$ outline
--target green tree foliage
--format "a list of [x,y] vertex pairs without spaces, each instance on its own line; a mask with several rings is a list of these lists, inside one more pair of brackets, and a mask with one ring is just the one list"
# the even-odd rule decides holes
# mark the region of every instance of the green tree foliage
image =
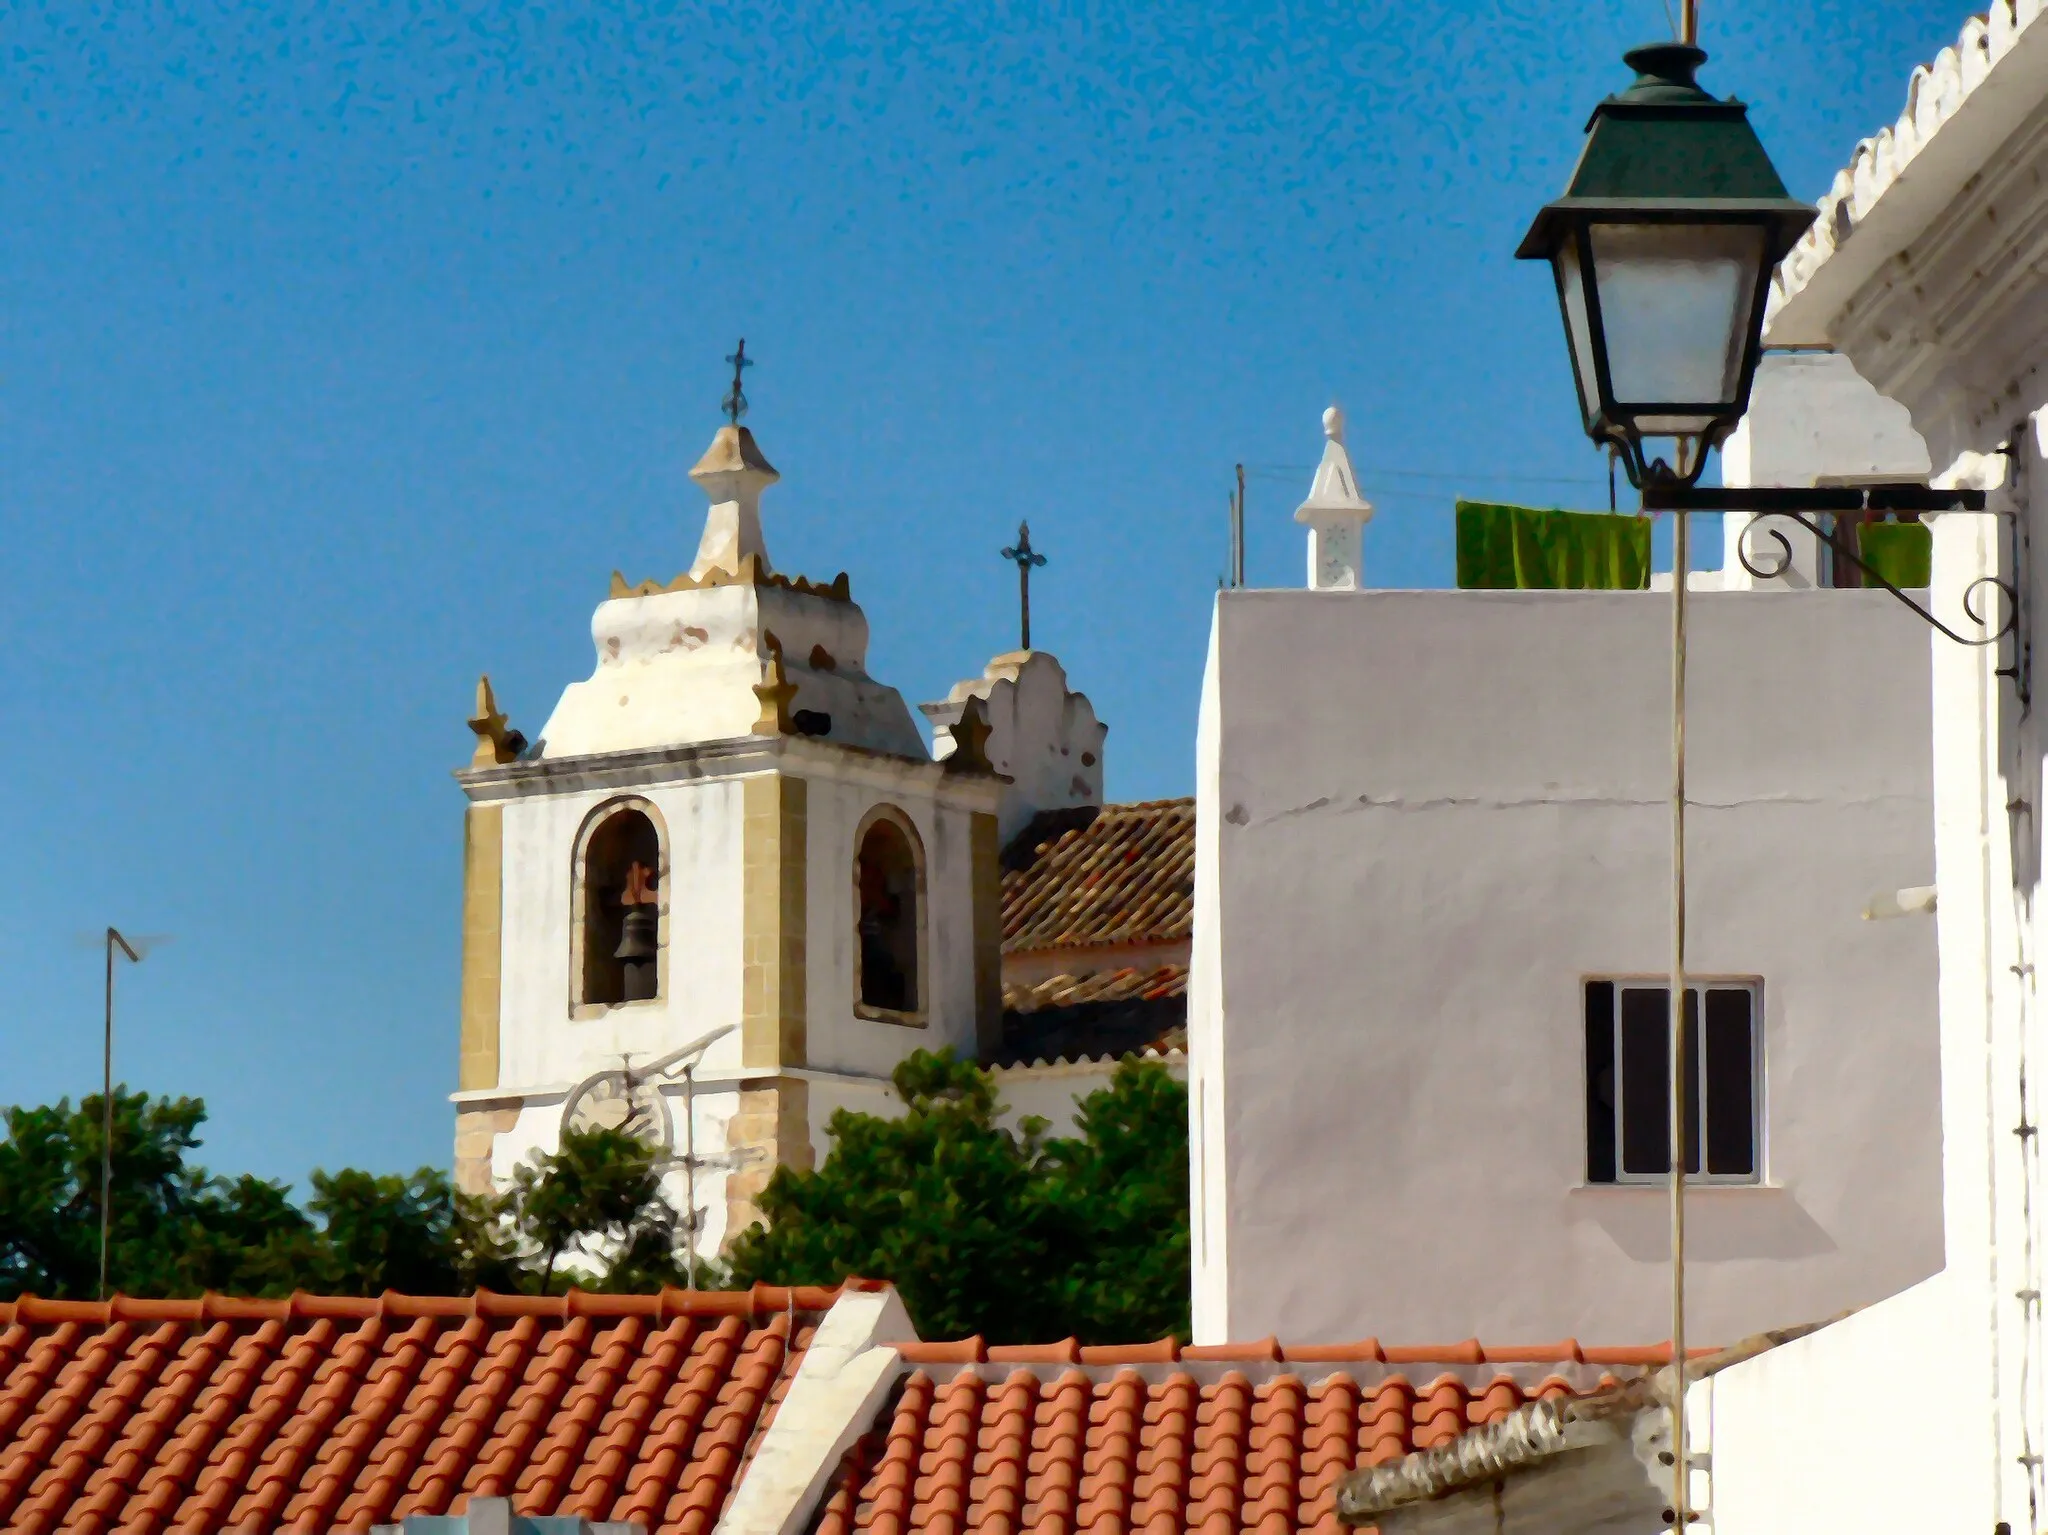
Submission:
[[[206,1113],[197,1099],[148,1099],[144,1094],[115,1094],[115,1149],[109,1267],[117,1284],[135,1294],[180,1295],[210,1288],[262,1295],[288,1289],[314,1254],[314,1227],[280,1186],[250,1177],[215,1179],[186,1161]],[[89,1298],[97,1293],[103,1100],[93,1095],[73,1109],[70,1104],[6,1110],[7,1141],[0,1143],[0,1293],[31,1292],[54,1297]]]
[[1188,1334],[1187,1098],[1185,1089],[1160,1064],[1125,1061],[1108,1087],[1082,1101],[1076,1139],[1045,1139],[1043,1121],[1027,1120],[1016,1133],[998,1125],[999,1104],[987,1073],[946,1053],[919,1052],[898,1066],[893,1080],[906,1112],[895,1120],[841,1110],[831,1119],[832,1154],[816,1171],[777,1170],[760,1200],[769,1225],[742,1234],[732,1252],[733,1277],[740,1283],[831,1284],[851,1275],[892,1280],[927,1338],[979,1334],[998,1342],[1043,1341],[1072,1334],[1089,1343]]
[[682,1282],[675,1214],[662,1195],[655,1148],[615,1129],[566,1130],[556,1152],[521,1165],[508,1192],[486,1207],[486,1214],[530,1275],[537,1264],[538,1278],[526,1286],[548,1294],[572,1277],[581,1287],[620,1291],[643,1290]]
[[[894,1073],[907,1112],[896,1120],[842,1111],[832,1119],[833,1153],[817,1172],[778,1171],[761,1201],[773,1225],[740,1236],[729,1276],[700,1264],[700,1281],[827,1284],[855,1275],[895,1280],[925,1336],[983,1335],[1000,1342],[1078,1337],[1091,1342],[1188,1334],[1187,1093],[1160,1065],[1129,1062],[1080,1106],[1078,1137],[1048,1140],[1041,1121],[1007,1131],[988,1075],[948,1054],[917,1053]],[[340,1293],[464,1293],[478,1286],[540,1294],[571,1285],[630,1292],[683,1282],[678,1213],[662,1198],[656,1150],[615,1130],[568,1132],[556,1152],[523,1168],[503,1195],[483,1201],[460,1195],[432,1168],[403,1177],[349,1170],[313,1173],[303,1206],[278,1182],[213,1177],[192,1160],[206,1112],[200,1101],[116,1092],[110,1288],[133,1295]],[[7,1109],[0,1151],[0,1294],[91,1299],[97,1292],[102,1102]]]
[[[424,1167],[407,1178],[354,1171],[314,1172],[303,1209],[284,1185],[250,1177],[218,1179],[190,1161],[206,1111],[197,1099],[160,1099],[116,1090],[109,1288],[130,1295],[189,1296],[205,1290],[278,1297],[297,1289],[334,1294],[464,1293],[480,1285],[511,1291],[560,1290],[573,1280],[588,1287],[647,1288],[674,1281],[674,1215],[660,1196],[652,1149],[614,1130],[569,1134],[558,1153],[525,1170],[505,1196],[485,1201],[458,1195],[441,1172]],[[0,1299],[28,1292],[54,1298],[93,1298],[98,1290],[102,1101],[96,1094],[79,1103],[5,1110],[7,1139],[0,1143]]]

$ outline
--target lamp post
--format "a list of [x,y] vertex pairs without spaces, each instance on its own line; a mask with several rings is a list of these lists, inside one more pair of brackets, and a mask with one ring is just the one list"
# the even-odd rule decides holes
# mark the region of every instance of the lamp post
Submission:
[[[1933,491],[1920,487],[1699,489],[1708,456],[1745,415],[1758,360],[1770,281],[1776,266],[1816,217],[1815,209],[1789,196],[1737,100],[1714,98],[1694,78],[1707,56],[1694,42],[1693,5],[1687,0],[1680,40],[1637,48],[1624,56],[1637,77],[1627,89],[1598,103],[1587,125],[1587,140],[1564,195],[1541,209],[1516,254],[1552,266],[1585,431],[1620,463],[1648,509],[1673,512],[1671,837],[1672,904],[1667,1093],[1672,1283],[1671,1524],[1682,1529],[1689,1519],[1685,1336],[1685,1188],[1688,1169],[1686,1040],[1685,701],[1690,512],[1748,510],[1791,521],[1826,539],[1818,514],[1855,510],[1983,510],[1982,491]],[[1848,560],[1950,638],[1969,644],[1991,644],[2015,628],[2018,611],[2012,587],[1995,577],[1971,584],[1962,605],[1983,636],[1961,635],[1851,553]],[[1975,597],[1987,583],[2006,595],[2005,617],[1995,632]],[[1781,533],[1772,532],[1783,558],[1774,568],[1760,568],[1740,543],[1737,558],[1760,577],[1781,574],[1791,549]],[[1644,444],[1669,441],[1668,454]]]

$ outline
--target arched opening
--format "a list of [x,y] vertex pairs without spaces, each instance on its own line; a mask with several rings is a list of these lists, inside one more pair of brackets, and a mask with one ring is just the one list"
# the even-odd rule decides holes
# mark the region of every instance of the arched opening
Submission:
[[586,840],[582,862],[582,953],[580,1002],[603,1005],[654,999],[659,995],[659,894],[657,888],[661,863],[660,836],[651,818],[639,809],[619,808],[597,825]]
[[858,895],[859,1001],[866,1007],[898,1013],[914,1013],[920,1008],[919,979],[921,910],[918,861],[910,830],[893,818],[879,816],[865,830],[857,851],[856,886]]

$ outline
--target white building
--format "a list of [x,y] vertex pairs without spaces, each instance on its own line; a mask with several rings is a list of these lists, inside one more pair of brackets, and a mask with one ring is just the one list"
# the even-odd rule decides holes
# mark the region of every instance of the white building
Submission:
[[[565,1114],[636,1125],[712,1164],[695,1181],[707,1250],[753,1217],[752,1199],[776,1164],[811,1165],[836,1107],[884,1108],[889,1071],[913,1048],[951,1046],[970,1056],[994,1047],[1000,1026],[997,810],[1005,787],[979,750],[985,727],[965,726],[947,762],[932,761],[900,695],[864,671],[868,626],[843,577],[818,584],[774,572],[760,531],[759,496],[777,477],[745,428],[726,426],[691,474],[713,502],[696,562],[672,583],[614,584],[591,624],[598,662],[590,679],[570,685],[530,747],[508,737],[487,696],[479,705],[477,762],[461,774],[468,810],[461,1090],[456,1095],[458,1181],[479,1188],[555,1142]],[[574,1084],[635,1060],[645,1066],[708,1036],[690,1080],[611,1081],[571,1107]],[[695,1122],[679,1122],[687,1094]]]
[[[932,706],[938,754],[929,753],[900,694],[865,671],[868,625],[844,574],[822,583],[776,572],[762,536],[760,496],[778,477],[745,427],[724,426],[691,474],[712,502],[694,564],[673,582],[613,580],[593,619],[594,673],[568,686],[533,742],[511,730],[486,681],[478,689],[475,761],[458,776],[467,797],[461,1059],[455,1135],[457,1184],[475,1192],[502,1183],[530,1156],[555,1149],[564,1123],[630,1125],[672,1153],[669,1195],[699,1213],[699,1249],[712,1253],[759,1214],[755,1199],[776,1166],[809,1167],[826,1154],[835,1110],[895,1111],[890,1071],[913,1050],[947,1048],[992,1064],[1013,1117],[1035,1113],[1070,1131],[1076,1099],[1105,1085],[1120,1055],[1150,1048],[1181,1070],[1177,1033],[1184,1007],[1191,832],[1132,844],[1151,807],[1103,807],[1104,724],[1046,651],[1005,654]],[[1119,882],[1103,885],[1091,855],[1108,847],[1134,856]],[[1020,972],[1007,970],[1003,949],[1022,946]]]
[[[2048,1522],[2048,1335],[2041,1146],[2044,1028],[2038,967],[2042,946],[2042,790],[2048,738],[2034,705],[2033,631],[2048,585],[2035,551],[2048,525],[2048,17],[2040,0],[1994,0],[1931,65],[1915,72],[1898,122],[1859,146],[1808,235],[1779,268],[1765,336],[1773,344],[1835,348],[1858,377],[1906,414],[1938,485],[1986,490],[1989,514],[1941,513],[1934,521],[1931,610],[1971,639],[2015,621],[1997,644],[1963,646],[1930,632],[1938,956],[1942,1268],[1930,1277],[1828,1326],[1829,1309],[1781,1307],[1773,1332],[1714,1362],[1688,1393],[1691,1501],[1703,1526],[1725,1535],[2040,1531]],[[1387,1533],[1655,1530],[1670,1476],[1654,1452],[1668,1441],[1660,1397],[1637,1391],[1579,1411],[1536,1411],[1382,1470],[1349,1515]],[[1827,438],[1852,387],[1839,361],[1799,382],[1781,369],[1765,412],[1751,411],[1760,481],[1764,439],[1795,414]],[[1891,406],[1871,412],[1904,462],[1913,456]],[[1967,596],[1990,623],[1970,623]]]
[[[1663,1070],[1669,947],[1670,603],[1646,591],[1373,591],[1312,559],[1313,591],[1222,591],[1215,610],[1198,741],[1196,914],[1190,1001],[1196,1336],[1657,1339],[1669,1333]],[[1692,970],[1704,995],[1705,1170],[1690,1212],[1692,1336],[1725,1342],[1787,1317],[1827,1316],[1907,1286],[1940,1267],[1942,1220],[1934,935],[1926,923],[1865,921],[1872,899],[1934,878],[1928,660],[1924,629],[1879,590],[1703,592],[1693,610],[1690,716]]]
[[[1961,596],[1985,575],[2013,582],[2019,594],[2016,636],[1980,649],[1929,636],[1933,657],[1945,1267],[1931,1279],[1853,1317],[1722,1372],[1693,1390],[1691,1416],[1707,1459],[1695,1480],[1716,1529],[1746,1535],[1810,1529],[2038,1531],[2048,1519],[2048,1326],[2044,1326],[2041,1063],[2046,1049],[2039,989],[2043,764],[2048,748],[2033,695],[2032,628],[2048,588],[2034,554],[2048,526],[2048,19],[2039,0],[1995,0],[1932,65],[1915,72],[1899,122],[1857,148],[1809,235],[1781,266],[1766,339],[1836,347],[1877,391],[1909,412],[1940,484],[1987,488],[1992,514],[1936,518],[1931,604],[1939,617],[1967,631]],[[1910,1379],[1938,1384],[1939,1410],[1915,1417],[1910,1456],[1891,1455]]]

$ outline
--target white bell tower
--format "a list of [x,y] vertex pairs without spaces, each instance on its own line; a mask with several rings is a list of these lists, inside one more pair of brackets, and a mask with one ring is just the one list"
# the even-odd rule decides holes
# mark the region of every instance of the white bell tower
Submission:
[[[970,1056],[1001,1031],[998,813],[1004,782],[987,765],[985,712],[977,706],[948,728],[943,763],[930,756],[899,693],[865,672],[868,624],[844,574],[822,583],[774,572],[762,532],[760,497],[780,477],[737,419],[720,428],[692,475],[711,503],[694,563],[674,580],[630,582],[617,573],[593,617],[594,672],[568,686],[530,746],[511,729],[486,683],[476,713],[477,757],[457,776],[467,796],[461,1074],[455,1098],[457,1182],[475,1191],[507,1178],[522,1159],[554,1147],[566,1115],[623,1114],[678,1159],[668,1189],[680,1206],[693,1190],[705,1254],[759,1215],[754,1200],[776,1165],[807,1166],[824,1152],[824,1125],[837,1107],[883,1108],[890,1070],[913,1049],[951,1046]],[[611,1087],[575,1093],[608,1073]]]

